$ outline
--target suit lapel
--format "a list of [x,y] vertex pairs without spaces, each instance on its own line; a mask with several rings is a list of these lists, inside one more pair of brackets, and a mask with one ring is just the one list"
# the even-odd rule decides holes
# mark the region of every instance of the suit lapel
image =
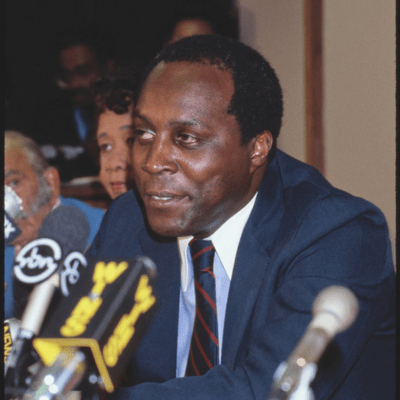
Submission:
[[243,232],[236,256],[234,270],[230,287],[225,320],[223,345],[222,362],[229,368],[233,368],[236,355],[250,318],[267,269],[275,240],[284,214],[283,191],[279,173],[279,168],[276,159],[269,165],[263,181],[260,187],[255,205]]
[[[144,254],[150,257],[156,265],[157,271],[156,296],[159,302],[159,308],[156,315],[146,336],[146,342],[152,344],[152,348],[156,348],[156,352],[157,368],[164,379],[171,379],[175,377],[176,371],[177,338],[178,330],[179,297],[180,285],[180,259],[176,240],[158,241],[150,237],[146,229],[143,229],[138,236]],[[160,344],[154,347],[154,343]]]

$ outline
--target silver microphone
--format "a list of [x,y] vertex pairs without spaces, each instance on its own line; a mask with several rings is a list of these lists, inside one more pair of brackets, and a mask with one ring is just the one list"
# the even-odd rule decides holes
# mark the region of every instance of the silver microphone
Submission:
[[86,370],[86,359],[84,353],[75,348],[71,348],[67,351],[61,352],[52,366],[48,367],[43,367],[39,372],[32,384],[24,394],[21,400],[34,400],[41,398],[50,400],[53,399],[63,399],[81,382]]
[[15,192],[10,186],[5,185],[4,188],[4,242],[5,246],[9,246],[21,233],[21,231],[15,221],[19,219],[26,218],[27,215],[23,208],[22,204],[22,200]]
[[4,209],[7,214],[14,220],[25,218],[28,217],[22,206],[22,200],[9,185],[5,185],[4,190]]
[[267,400],[282,400],[287,399],[296,388],[299,382],[303,367],[311,363],[316,364],[324,352],[329,343],[337,333],[342,332],[349,328],[355,320],[358,314],[359,307],[357,299],[352,291],[342,286],[330,286],[321,291],[315,299],[312,310],[313,318],[299,342],[288,359],[286,368],[281,377],[274,383],[270,394]]

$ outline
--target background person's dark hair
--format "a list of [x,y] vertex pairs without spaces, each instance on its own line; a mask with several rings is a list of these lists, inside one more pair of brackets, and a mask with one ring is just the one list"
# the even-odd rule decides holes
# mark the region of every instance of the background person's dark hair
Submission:
[[97,60],[100,66],[105,64],[109,59],[113,59],[116,57],[113,53],[113,37],[106,26],[80,26],[72,29],[67,28],[60,29],[56,34],[54,42],[54,49],[53,53],[56,58],[54,62],[58,65],[59,56],[62,51],[70,47],[78,45],[86,45],[95,53]]
[[111,73],[107,73],[95,80],[91,86],[95,107],[95,113],[93,123],[89,135],[90,148],[97,161],[99,160],[99,154],[96,136],[99,118],[101,114],[108,110],[120,115],[128,112],[130,104],[135,104],[137,97],[140,78],[140,70],[138,69],[120,67]]
[[108,73],[95,80],[92,85],[92,91],[97,113],[99,115],[107,109],[118,114],[126,113],[130,104],[136,101],[140,75],[140,71],[129,68],[121,68],[121,67],[110,73]]
[[154,68],[161,62],[166,63],[184,61],[192,63],[199,63],[215,66],[220,69],[229,71],[232,75],[234,86],[234,91],[229,108],[228,113],[235,115],[241,129],[242,143],[247,143],[254,137],[266,130],[270,131],[274,139],[269,159],[271,160],[275,152],[276,146],[276,141],[280,131],[283,113],[283,106],[282,91],[277,77],[271,66],[258,52],[244,44],[223,36],[215,35],[201,35],[184,38],[164,48],[153,60],[144,74],[143,83]]

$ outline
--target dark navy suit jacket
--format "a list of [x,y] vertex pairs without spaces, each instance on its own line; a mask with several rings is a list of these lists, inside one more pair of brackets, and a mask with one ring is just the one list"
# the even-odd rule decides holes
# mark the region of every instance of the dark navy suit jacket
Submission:
[[313,388],[316,399],[394,399],[395,373],[394,312],[394,270],[386,222],[381,212],[370,203],[334,188],[314,169],[279,151],[268,167],[253,210],[243,232],[237,253],[228,300],[225,323],[221,365],[215,367],[202,377],[175,378],[180,280],[180,261],[176,240],[157,237],[148,230],[139,204],[132,191],[114,200],[103,221],[102,226],[89,252],[87,257],[131,257],[145,254],[156,263],[158,271],[157,290],[160,306],[126,373],[131,387],[117,389],[113,397],[121,399],[265,399],[269,393],[273,375],[278,365],[288,357],[310,322],[313,300],[322,289],[331,285],[343,285],[351,289],[359,299],[360,311],[357,320],[346,332],[338,334],[321,359]]

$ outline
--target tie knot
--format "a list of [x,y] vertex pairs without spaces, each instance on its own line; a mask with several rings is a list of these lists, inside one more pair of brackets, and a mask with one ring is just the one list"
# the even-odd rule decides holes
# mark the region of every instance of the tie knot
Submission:
[[215,251],[213,244],[210,240],[201,240],[193,239],[189,244],[194,270],[196,272],[201,272],[207,269],[207,270],[212,271],[214,251]]

